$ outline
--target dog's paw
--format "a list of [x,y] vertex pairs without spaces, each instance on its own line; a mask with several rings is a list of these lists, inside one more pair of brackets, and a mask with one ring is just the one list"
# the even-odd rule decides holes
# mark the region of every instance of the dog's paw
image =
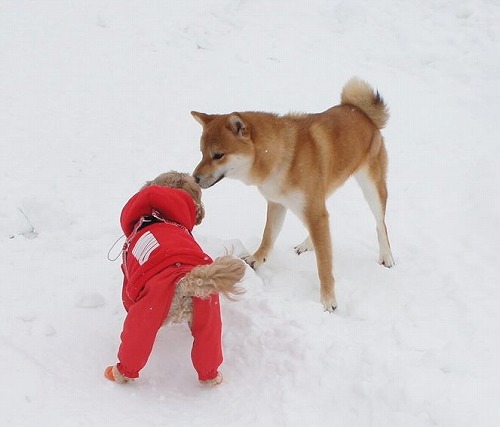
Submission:
[[297,255],[299,255],[305,252],[310,251],[314,251],[314,247],[309,237],[308,237],[300,244],[294,247],[294,249]]
[[390,254],[390,252],[386,254],[381,254],[378,263],[388,268],[394,267],[395,263],[394,259],[391,252]]
[[257,270],[265,261],[265,257],[263,261],[258,261],[253,255],[249,255],[241,258],[244,262],[250,266],[253,270]]
[[329,297],[322,297],[321,300],[322,305],[323,303],[324,310],[328,312],[332,312],[336,310],[337,306],[337,303],[335,297],[331,296]]
[[302,243],[303,244],[298,245],[294,247],[294,250],[297,255],[300,255],[305,252],[313,250],[310,248]]
[[206,380],[200,380],[200,383],[204,386],[209,387],[213,387],[218,385],[222,383],[223,379],[222,374],[219,372],[218,372],[216,377],[212,379]]

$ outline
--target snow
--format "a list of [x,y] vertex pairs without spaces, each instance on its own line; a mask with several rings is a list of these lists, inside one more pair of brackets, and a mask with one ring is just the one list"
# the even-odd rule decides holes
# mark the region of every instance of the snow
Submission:
[[[0,3],[0,257],[2,261],[2,297],[0,301],[0,358],[4,367],[0,392],[0,424],[7,426],[374,426],[494,426],[500,424],[499,307],[500,200],[499,196],[500,4],[490,0],[389,1],[240,1],[126,2],[93,0],[82,2],[5,0]],[[300,222],[289,213],[272,257],[257,273],[248,268],[243,285],[248,292],[237,302],[223,302],[224,336],[223,385],[210,390],[199,386],[189,358],[191,337],[185,324],[161,330],[149,362],[137,382],[123,386],[105,381],[103,368],[115,362],[123,318],[119,260],[109,263],[107,253],[120,234],[118,217],[126,200],[147,180],[166,170],[192,171],[199,160],[200,127],[189,114],[192,109],[210,113],[243,110],[318,112],[338,103],[343,84],[355,74],[377,87],[391,108],[391,118],[384,132],[390,160],[387,224],[397,265],[389,270],[378,265],[375,224],[359,188],[352,179],[329,200],[338,308],[333,315],[322,311],[313,253],[295,255],[292,248],[307,236]],[[212,257],[230,250],[239,255],[257,248],[265,220],[265,202],[254,188],[226,179],[203,194],[207,217],[194,233],[199,242]]]

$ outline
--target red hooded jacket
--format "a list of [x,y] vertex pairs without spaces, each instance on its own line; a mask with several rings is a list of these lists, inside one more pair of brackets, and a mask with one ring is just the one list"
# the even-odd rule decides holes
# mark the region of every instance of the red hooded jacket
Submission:
[[[127,203],[122,211],[120,222],[127,239],[123,252],[123,267],[124,279],[122,295],[124,305],[128,313],[121,336],[122,341],[118,355],[119,361],[118,368],[122,374],[130,378],[135,378],[146,363],[152,349],[157,332],[165,320],[178,281],[196,266],[212,263],[212,259],[204,252],[191,235],[196,219],[196,207],[193,199],[188,193],[182,190],[158,186],[149,186],[135,194]],[[191,329],[194,338],[192,360],[201,380],[211,379],[217,375],[217,368],[222,363],[220,306],[218,295],[212,295],[207,299],[193,298],[193,318]],[[158,222],[145,226],[143,217],[153,217],[160,218]]]
[[[202,250],[191,235],[196,219],[196,207],[192,198],[188,193],[182,190],[158,186],[149,186],[134,195],[123,208],[120,221],[124,233],[128,240],[128,249],[125,253],[122,267],[127,283],[125,287],[126,293],[124,301],[135,301],[139,295],[146,281],[162,270],[170,269],[172,274],[172,281],[176,283],[181,278],[195,266],[212,263],[212,259]],[[156,223],[134,232],[142,217],[151,216],[156,212],[165,222]]]

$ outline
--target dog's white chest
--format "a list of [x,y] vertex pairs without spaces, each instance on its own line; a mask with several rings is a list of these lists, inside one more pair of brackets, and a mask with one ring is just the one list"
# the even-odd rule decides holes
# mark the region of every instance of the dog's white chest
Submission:
[[304,201],[304,195],[298,190],[283,190],[279,177],[274,176],[269,178],[257,187],[262,195],[268,200],[282,205],[296,214],[300,219],[303,215]]

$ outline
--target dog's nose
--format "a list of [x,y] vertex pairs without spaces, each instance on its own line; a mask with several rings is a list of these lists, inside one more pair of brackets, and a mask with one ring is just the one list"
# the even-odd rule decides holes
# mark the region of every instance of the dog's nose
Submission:
[[200,179],[199,176],[194,176],[195,181],[198,185],[200,183]]

